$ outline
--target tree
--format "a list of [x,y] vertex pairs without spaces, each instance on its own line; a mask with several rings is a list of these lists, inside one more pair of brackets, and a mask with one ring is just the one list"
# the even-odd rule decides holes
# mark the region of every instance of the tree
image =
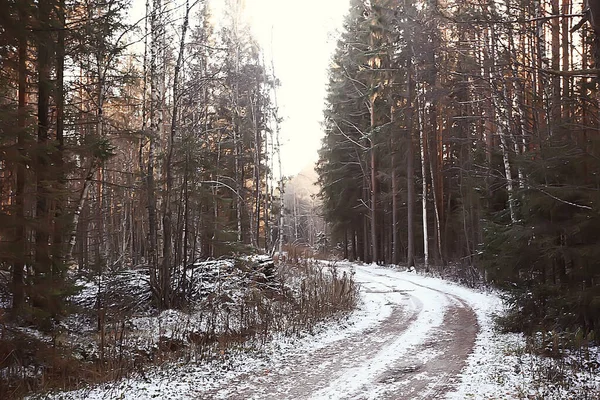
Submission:
[[[326,218],[330,224],[333,237],[359,250],[358,258],[376,262],[386,258],[410,266],[422,263],[426,270],[431,262],[430,247],[436,250],[438,262],[454,262],[466,268],[479,267],[499,284],[517,288],[514,297],[515,310],[524,310],[529,329],[551,329],[575,324],[589,331],[597,326],[595,273],[589,247],[597,239],[584,221],[594,221],[596,189],[593,189],[596,148],[590,129],[595,129],[598,111],[596,71],[588,69],[594,50],[594,5],[585,11],[568,1],[526,2],[507,0],[500,2],[446,2],[426,1],[389,4],[383,1],[353,1],[334,58],[325,113],[325,133],[318,170]],[[561,319],[556,316],[567,308],[572,318]],[[583,10],[586,16],[577,26],[574,19]],[[384,57],[379,51],[386,46],[392,50]],[[421,202],[420,210],[414,205],[418,198]],[[587,230],[584,240],[579,229]],[[423,247],[416,245],[422,239]]]

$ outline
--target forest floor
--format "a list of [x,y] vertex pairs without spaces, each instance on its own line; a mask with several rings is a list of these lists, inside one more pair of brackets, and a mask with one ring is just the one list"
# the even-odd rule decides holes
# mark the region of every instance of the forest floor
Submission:
[[[372,265],[360,265],[341,262],[337,266],[352,273],[361,286],[361,303],[356,311],[342,322],[327,324],[301,338],[276,337],[259,350],[245,348],[210,363],[192,363],[172,364],[120,382],[74,392],[56,394],[51,398],[122,399],[389,399],[585,399],[597,398],[600,393],[600,376],[594,368],[600,361],[599,351],[587,351],[585,355],[572,353],[559,360],[534,355],[528,351],[525,339],[520,335],[498,333],[494,328],[494,315],[502,312],[502,301],[496,293],[473,290],[439,279]],[[586,362],[589,368],[578,368]]]

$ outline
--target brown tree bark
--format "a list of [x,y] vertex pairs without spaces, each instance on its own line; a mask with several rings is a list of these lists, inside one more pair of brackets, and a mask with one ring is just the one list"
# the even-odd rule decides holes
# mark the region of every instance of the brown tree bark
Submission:
[[162,53],[164,45],[164,37],[162,33],[162,0],[154,0],[152,9],[150,26],[151,42],[150,78],[151,84],[150,117],[151,118],[146,183],[148,216],[148,250],[150,270],[150,283],[160,307],[162,302],[161,283],[158,260],[157,219],[157,206],[155,178],[155,163],[156,143],[162,135],[163,123],[164,68],[159,64],[163,62]]
[[53,275],[60,279],[66,270],[64,265],[65,261],[64,234],[66,226],[66,207],[67,197],[65,164],[63,159],[64,147],[65,90],[64,85],[65,53],[65,30],[66,26],[65,13],[65,0],[59,0],[56,8],[57,14],[57,24],[56,67],[55,99],[56,107],[56,148],[54,160],[56,171],[56,175],[54,207],[54,225],[52,251],[52,255]]
[[[27,168],[26,167],[26,119],[27,115],[26,104],[27,80],[27,60],[28,44],[27,31],[23,29],[20,33],[18,45],[18,109],[17,122],[18,130],[17,143],[19,155],[19,159],[17,164],[15,202],[15,260],[13,264],[12,279],[12,288],[13,292],[12,303],[13,317],[19,316],[19,312],[25,301],[24,278],[25,270],[27,232],[25,222],[25,189]],[[22,26],[25,27],[28,25],[28,18],[23,8],[19,8],[19,19]]]
[[47,316],[52,316],[51,295],[52,289],[51,285],[52,273],[49,242],[52,223],[52,219],[49,211],[51,170],[49,172],[51,154],[49,109],[50,103],[50,96],[52,84],[51,79],[50,28],[50,15],[52,7],[51,0],[40,0],[38,4],[38,19],[39,27],[37,43],[38,91],[37,112],[38,126],[37,130],[36,167],[36,207],[34,285],[34,295],[33,306],[47,311]]

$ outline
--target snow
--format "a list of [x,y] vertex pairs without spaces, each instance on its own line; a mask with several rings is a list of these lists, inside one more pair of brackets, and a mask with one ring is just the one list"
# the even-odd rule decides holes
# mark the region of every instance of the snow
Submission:
[[[488,324],[481,332],[477,340],[475,351],[469,358],[467,366],[462,374],[462,381],[456,392],[449,395],[447,399],[519,399],[523,398],[555,400],[570,399],[588,399],[597,398],[600,393],[600,375],[595,371],[583,372],[575,372],[569,368],[560,367],[561,361],[535,355],[528,353],[524,337],[519,334],[501,334],[493,331],[492,325]],[[551,372],[565,374],[568,382],[548,381],[559,377],[548,375]],[[600,360],[599,348],[593,348],[592,358]]]
[[[460,381],[453,393],[449,393],[446,398],[459,400],[468,399],[510,399],[533,398],[553,399],[582,398],[595,398],[593,393],[600,394],[600,374],[593,372],[575,372],[562,368],[561,374],[569,374],[569,389],[559,383],[543,382],[543,370],[560,370],[559,361],[530,354],[526,350],[526,340],[521,334],[503,334],[495,331],[494,316],[501,314],[504,310],[501,298],[497,293],[472,290],[444,280],[407,273],[392,271],[373,265],[369,267],[386,275],[405,278],[413,282],[453,294],[468,303],[476,313],[480,329],[476,341],[474,350],[467,360],[467,365],[460,375]],[[593,347],[590,358],[600,365],[600,350]],[[567,358],[573,359],[575,355]]]
[[9,271],[7,271],[0,269],[0,318],[2,315],[2,310],[6,310],[11,307],[12,299],[11,293],[9,289],[10,285],[9,282],[11,282]]
[[[381,373],[386,370],[388,366],[401,357],[411,348],[416,346],[422,342],[424,337],[435,328],[441,325],[443,321],[445,307],[447,302],[445,296],[423,287],[418,287],[410,285],[394,285],[392,294],[400,295],[404,291],[412,290],[410,309],[416,309],[419,305],[422,309],[414,323],[390,345],[385,347],[367,364],[349,370],[341,377],[334,381],[326,388],[320,391],[315,395],[316,399],[342,398],[347,393],[353,393],[364,386],[368,386]],[[388,289],[390,280],[383,277],[377,284],[376,288],[382,287]],[[420,305],[415,304],[414,298],[425,300],[424,304]],[[362,274],[357,271],[357,277],[361,282]],[[373,285],[372,279],[368,284]]]
[[[231,398],[248,389],[255,394],[250,398],[276,398],[267,384],[274,374],[284,375],[292,369],[296,361],[308,358],[317,351],[335,343],[353,338],[358,334],[367,335],[391,314],[398,305],[405,307],[405,312],[416,316],[395,339],[384,346],[365,364],[343,368],[330,377],[327,385],[315,389],[308,398],[315,399],[360,398],[347,396],[362,393],[362,398],[378,399],[385,394],[385,382],[374,383],[390,366],[404,357],[425,363],[439,355],[436,349],[416,349],[430,339],[436,329],[442,329],[445,312],[452,306],[469,307],[475,313],[479,328],[473,349],[451,392],[446,395],[446,399],[506,399],[537,398],[552,399],[581,398],[581,394],[600,393],[600,376],[595,371],[574,373],[567,367],[558,365],[558,361],[529,354],[523,335],[498,333],[494,328],[494,315],[504,312],[502,302],[497,293],[469,289],[448,281],[375,265],[359,265],[340,261],[336,266],[353,275],[361,285],[361,304],[349,317],[320,325],[313,332],[294,337],[278,334],[265,344],[249,343],[235,350],[222,351],[220,357],[208,361],[202,360],[168,364],[119,382],[67,393],[58,393],[48,397],[56,399],[134,399],[139,400],[157,398],[166,399]],[[155,320],[138,319],[134,323],[139,330],[147,330],[150,337],[174,335],[173,327],[180,326],[183,319],[190,320],[190,315],[166,310]],[[543,377],[552,371],[559,371],[568,384],[548,383]],[[591,366],[600,365],[600,352],[593,348],[589,358]],[[409,379],[427,379],[426,373],[414,373]],[[566,363],[578,361],[581,357],[575,354],[566,358]],[[315,367],[325,369],[327,362]]]

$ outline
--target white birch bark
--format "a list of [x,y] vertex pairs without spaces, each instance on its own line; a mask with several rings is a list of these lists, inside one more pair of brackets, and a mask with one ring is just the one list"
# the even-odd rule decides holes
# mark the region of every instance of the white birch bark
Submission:
[[[149,222],[149,261],[151,269],[151,285],[155,291],[159,291],[160,279],[160,275],[157,270],[158,266],[157,241],[157,217],[156,212],[157,202],[155,194],[155,182],[154,177],[155,171],[155,164],[156,142],[162,137],[163,129],[163,115],[162,102],[164,91],[164,68],[162,64],[164,60],[163,54],[164,46],[164,39],[162,23],[162,0],[153,0],[150,27],[151,42],[150,71],[151,96],[150,107],[150,128],[147,175],[147,195]],[[161,297],[161,293],[156,294]]]
[[171,280],[173,268],[172,218],[171,199],[173,183],[172,165],[173,149],[178,128],[179,106],[179,96],[180,98],[179,84],[180,76],[182,72],[184,62],[185,44],[185,40],[188,26],[190,9],[189,0],[186,0],[185,7],[185,13],[182,25],[179,50],[174,72],[173,85],[173,104],[170,134],[166,142],[167,146],[166,157],[164,168],[165,173],[166,187],[163,203],[163,258],[160,273],[160,279],[162,299],[162,305],[165,307],[171,307]]
[[428,270],[429,264],[428,228],[427,219],[427,175],[426,152],[426,141],[424,125],[424,118],[423,114],[425,111],[425,107],[419,107],[418,114],[418,122],[420,149],[422,184],[422,211],[423,233],[424,264],[426,270]]
[[[279,260],[282,260],[283,252],[283,228],[284,220],[283,216],[284,204],[284,195],[285,191],[284,180],[282,169],[280,134],[280,127],[278,113],[278,106],[277,89],[274,84],[273,89],[274,113],[273,117],[275,122],[275,151],[277,155],[279,178],[279,201],[278,224],[278,248]],[[271,63],[272,74],[275,75],[274,61],[272,56]]]
[[94,173],[94,166],[92,165],[89,170],[84,181],[83,185],[78,202],[78,204],[73,216],[72,224],[66,257],[65,260],[71,260],[74,248],[76,243],[77,237],[77,233],[80,217],[84,206],[88,196],[89,190]]
[[240,150],[239,127],[237,123],[239,116],[239,85],[238,81],[240,66],[239,30],[239,19],[240,17],[239,2],[235,1],[233,20],[233,35],[234,55],[234,70],[236,78],[234,83],[233,104],[234,111],[232,124],[234,148],[235,181],[236,197],[237,241],[242,242],[243,237],[242,214],[243,203],[241,198],[243,185],[241,181],[240,166],[240,158],[241,154]]
[[[509,134],[510,126],[510,122],[508,118],[509,107],[511,107],[511,103],[508,94],[506,85],[502,76],[502,73],[499,69],[495,74],[490,71],[489,81],[492,86],[496,84],[502,85],[502,90],[492,90],[492,99],[498,120],[496,125],[501,144],[501,149],[505,175],[507,183],[508,201],[511,223],[517,223],[516,210],[516,202],[514,190],[514,185],[509,156],[509,146],[507,138]],[[498,41],[495,30],[492,26],[488,44],[489,48],[489,53],[495,66],[496,52],[496,45]]]
[[[498,134],[500,138],[503,162],[507,184],[508,198],[509,198],[508,202],[511,221],[513,223],[517,222],[515,206],[516,201],[514,191],[514,186],[510,162],[509,155],[509,147],[507,139],[507,131],[509,128],[509,122],[506,116],[505,103],[504,108],[498,97],[498,93],[494,97],[494,101],[496,104],[496,108],[498,111]],[[506,87],[504,87],[503,96],[507,97]]]

